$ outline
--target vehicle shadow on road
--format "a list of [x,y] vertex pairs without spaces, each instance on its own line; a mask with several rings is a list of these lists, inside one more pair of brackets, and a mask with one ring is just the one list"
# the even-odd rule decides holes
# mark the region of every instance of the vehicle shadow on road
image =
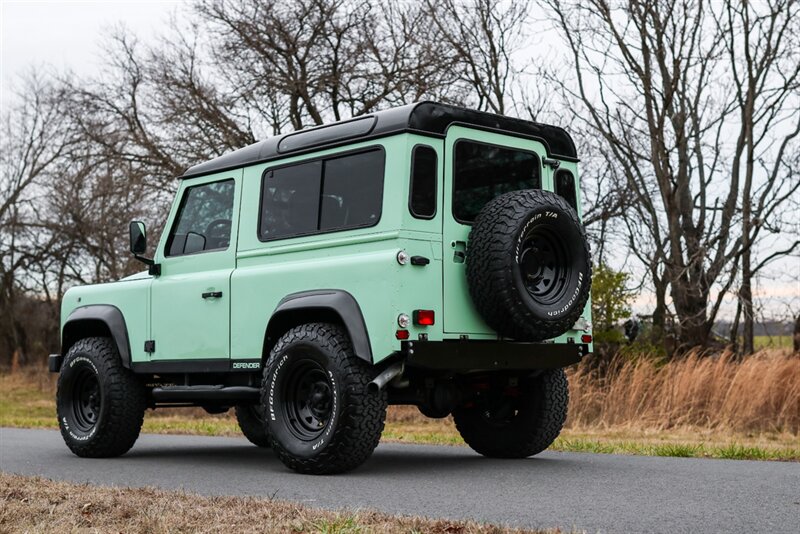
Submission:
[[[390,448],[379,447],[366,463],[350,473],[351,476],[396,475],[407,475],[435,471],[441,473],[460,471],[467,473],[473,470],[483,472],[488,468],[511,473],[518,470],[546,472],[572,468],[581,463],[578,459],[562,457],[541,456],[524,459],[496,459],[486,458],[466,448],[401,445],[395,445]],[[224,445],[200,446],[195,445],[162,447],[156,446],[136,447],[123,457],[127,460],[135,462],[158,459],[196,466],[256,469],[269,471],[286,469],[272,450],[248,445],[228,444]]]

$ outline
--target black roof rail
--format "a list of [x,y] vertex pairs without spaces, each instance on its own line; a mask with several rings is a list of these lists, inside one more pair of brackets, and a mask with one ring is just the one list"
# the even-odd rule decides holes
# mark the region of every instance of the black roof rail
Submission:
[[190,178],[259,163],[323,148],[405,132],[411,132],[442,137],[453,124],[519,135],[536,139],[544,144],[549,157],[570,161],[577,161],[576,149],[573,140],[565,130],[559,127],[435,102],[426,101],[389,109],[350,119],[269,138],[189,168],[180,178]]

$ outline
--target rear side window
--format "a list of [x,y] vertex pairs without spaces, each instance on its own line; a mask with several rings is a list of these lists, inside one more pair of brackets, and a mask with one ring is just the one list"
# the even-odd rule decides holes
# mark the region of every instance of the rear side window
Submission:
[[384,171],[384,153],[381,148],[368,151],[306,162],[268,170],[263,174],[260,218],[258,235],[260,240],[265,241],[332,231],[374,226],[379,221],[381,213]]
[[413,149],[409,208],[411,213],[415,218],[430,219],[434,217],[436,212],[437,155],[432,147],[424,145],[418,145]]
[[540,163],[538,156],[531,152],[477,142],[461,140],[455,144],[453,207],[453,214],[456,220],[463,223],[472,223],[483,206],[496,197],[507,192],[525,189],[541,189]]
[[574,176],[570,171],[562,169],[558,171],[555,176],[555,192],[567,201],[566,202],[577,212],[576,186]]
[[207,251],[227,249],[230,243],[235,184],[233,179],[190,187],[184,192],[180,207],[167,242],[167,256],[177,256]]

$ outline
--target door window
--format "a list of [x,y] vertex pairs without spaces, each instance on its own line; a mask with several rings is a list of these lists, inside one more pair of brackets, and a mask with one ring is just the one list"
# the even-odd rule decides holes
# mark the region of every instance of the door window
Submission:
[[188,187],[184,193],[178,213],[167,242],[167,256],[178,256],[216,250],[223,250],[229,247],[231,235],[235,184],[233,179]]

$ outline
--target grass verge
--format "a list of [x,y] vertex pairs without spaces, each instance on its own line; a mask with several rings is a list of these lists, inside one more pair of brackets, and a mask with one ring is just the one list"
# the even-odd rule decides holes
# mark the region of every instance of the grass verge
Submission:
[[207,497],[183,492],[141,488],[98,487],[9,474],[0,472],[0,532],[215,532],[219,531],[273,533],[295,532],[353,534],[365,532],[387,533],[402,532],[489,534],[559,531],[527,531],[466,521],[436,520],[419,517],[395,516],[372,511],[325,511],[294,503],[265,498],[239,497]]
[[[669,430],[643,429],[629,426],[605,428],[575,427],[568,426],[550,449],[556,451],[734,459],[800,461],[800,438],[792,433],[737,433],[688,427]],[[54,403],[52,377],[46,374],[0,375],[0,426],[31,428],[57,428]],[[199,409],[161,409],[147,412],[143,429],[146,433],[187,434],[213,436],[241,436],[240,430],[232,414],[210,415]],[[450,418],[437,420],[422,417],[414,407],[391,407],[383,437],[383,441],[444,445],[465,445]]]

